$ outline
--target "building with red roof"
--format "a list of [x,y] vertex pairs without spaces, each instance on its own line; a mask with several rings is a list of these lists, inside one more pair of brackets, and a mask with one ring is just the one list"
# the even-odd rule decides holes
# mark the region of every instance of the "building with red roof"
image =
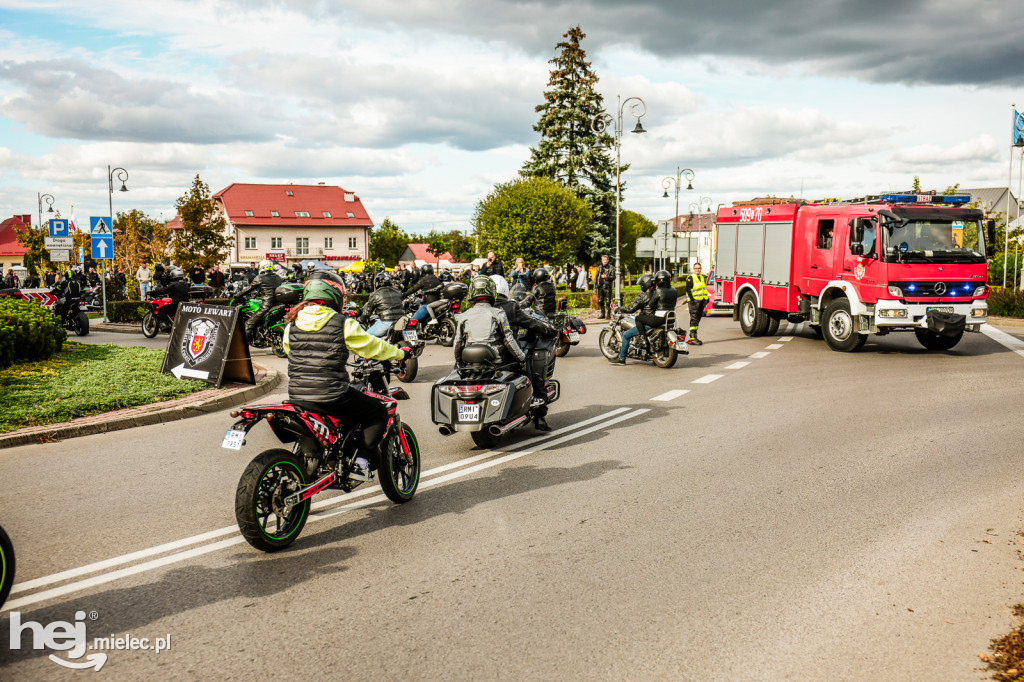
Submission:
[[233,183],[211,197],[228,223],[228,235],[235,240],[229,257],[232,263],[241,264],[268,259],[290,264],[309,259],[340,265],[368,258],[368,236],[373,224],[360,200],[353,192],[323,183],[315,185]]
[[20,233],[30,228],[31,222],[31,214],[17,215],[0,222],[0,269],[24,265],[24,257],[28,250],[18,242],[17,238]]
[[426,250],[430,245],[426,243],[409,243],[398,261],[402,263],[416,263],[420,264],[425,263],[437,264],[441,261],[455,262],[455,258],[447,251],[437,256],[435,256]]

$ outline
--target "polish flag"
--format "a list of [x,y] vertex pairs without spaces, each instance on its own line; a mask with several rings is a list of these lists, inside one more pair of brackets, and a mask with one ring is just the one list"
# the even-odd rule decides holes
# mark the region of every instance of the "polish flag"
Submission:
[[68,223],[69,232],[77,232],[76,218],[75,213],[73,205],[71,213]]

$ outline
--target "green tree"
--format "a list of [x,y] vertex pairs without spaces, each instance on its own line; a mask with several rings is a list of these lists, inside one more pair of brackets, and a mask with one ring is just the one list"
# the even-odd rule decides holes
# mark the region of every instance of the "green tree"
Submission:
[[369,254],[371,259],[382,260],[389,269],[395,266],[410,241],[410,237],[386,216],[382,223],[370,233]]
[[468,262],[477,257],[475,252],[473,240],[466,234],[459,230],[451,230],[442,234],[443,238],[448,242],[449,246],[448,250],[454,257],[463,262]]
[[176,202],[176,207],[181,220],[182,228],[175,231],[171,238],[170,250],[173,261],[180,266],[185,267],[197,264],[205,269],[222,262],[228,257],[232,239],[225,235],[226,221],[216,208],[211,196],[209,187],[197,173],[190,188]]
[[437,259],[451,248],[447,239],[442,235],[432,231],[428,236],[428,243],[426,248],[427,252],[433,255]]
[[913,180],[912,187],[913,191],[921,191],[921,185],[919,176],[915,175]]
[[38,274],[51,267],[48,252],[45,248],[45,237],[47,233],[40,225],[37,230],[30,226],[23,231],[17,233],[16,238],[18,243],[27,250],[22,263],[30,273]]
[[[592,220],[575,254],[582,262],[591,262],[600,252],[614,249],[615,219],[615,164],[608,151],[615,141],[609,131],[595,133],[591,127],[593,120],[604,113],[603,98],[595,89],[598,78],[593,72],[580,42],[586,36],[577,25],[562,36],[566,39],[556,45],[557,54],[549,63],[553,65],[543,103],[534,108],[541,116],[533,129],[541,134],[541,140],[520,172],[523,177],[542,177],[557,181],[570,189],[574,195],[585,200],[590,208]],[[624,172],[629,166],[622,166]]]
[[622,266],[629,272],[638,272],[647,264],[648,259],[637,259],[636,254],[636,239],[654,236],[657,228],[655,223],[639,213],[627,210],[622,212],[620,221],[621,253]]
[[129,274],[134,274],[143,262],[165,260],[164,250],[170,237],[167,228],[157,220],[136,209],[126,212],[118,212],[114,220],[114,228],[121,231],[115,240],[114,256],[119,267]]
[[487,197],[479,202],[472,221],[480,240],[482,251],[494,251],[498,259],[510,264],[517,257],[523,257],[528,263],[561,262],[577,252],[588,229],[592,224],[592,215],[586,201],[575,196],[570,190],[553,180],[542,178],[523,178],[496,186]]

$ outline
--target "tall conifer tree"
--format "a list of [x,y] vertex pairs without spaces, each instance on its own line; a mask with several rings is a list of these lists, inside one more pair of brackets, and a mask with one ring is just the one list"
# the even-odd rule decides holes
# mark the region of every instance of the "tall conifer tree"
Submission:
[[601,252],[613,253],[615,232],[615,163],[610,154],[614,141],[611,131],[596,134],[590,127],[595,117],[604,113],[603,98],[595,89],[598,78],[593,72],[580,42],[586,36],[578,25],[562,36],[566,39],[556,45],[557,55],[549,63],[553,65],[543,103],[534,109],[542,115],[533,129],[541,134],[541,140],[520,172],[523,177],[543,177],[558,181],[587,202],[593,216],[593,222],[584,239],[578,255],[581,261],[594,261]]

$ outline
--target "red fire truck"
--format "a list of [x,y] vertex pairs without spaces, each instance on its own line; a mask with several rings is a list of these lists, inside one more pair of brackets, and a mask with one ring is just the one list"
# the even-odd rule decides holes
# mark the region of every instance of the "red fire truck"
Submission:
[[805,322],[835,350],[848,352],[860,349],[869,334],[883,335],[893,331],[913,331],[924,348],[943,351],[956,346],[965,331],[977,332],[988,316],[987,258],[994,254],[994,221],[985,221],[981,210],[965,208],[971,196],[906,192],[886,195],[871,203],[743,202],[718,210],[715,285],[724,302],[733,304],[734,318],[749,337],[776,333],[781,321]]

